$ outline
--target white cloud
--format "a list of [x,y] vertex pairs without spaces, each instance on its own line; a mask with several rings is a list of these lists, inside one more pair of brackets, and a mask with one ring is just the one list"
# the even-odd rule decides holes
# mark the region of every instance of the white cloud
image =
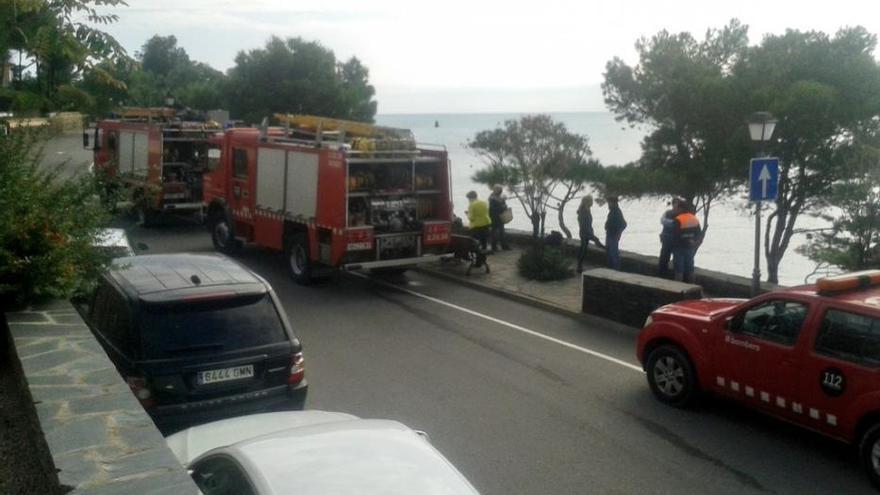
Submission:
[[[397,89],[456,92],[486,88],[527,91],[543,88],[597,87],[606,62],[616,55],[632,62],[635,56],[633,45],[639,36],[649,36],[662,29],[686,30],[700,36],[708,27],[720,27],[734,16],[749,24],[752,42],[758,42],[764,33],[779,33],[788,28],[836,31],[840,26],[862,24],[874,32],[880,31],[880,3],[840,0],[831,7],[826,1],[756,0],[733,0],[721,3],[702,0],[628,0],[598,3],[573,0],[544,0],[540,2],[515,2],[495,0],[447,0],[441,3],[397,0],[342,0],[305,4],[283,0],[130,0],[130,7],[117,9],[121,21],[108,29],[133,52],[152,34],[174,34],[192,57],[224,70],[232,65],[236,51],[260,47],[271,34],[284,37],[299,36],[320,41],[343,59],[355,55],[366,63],[380,95],[393,95]],[[474,110],[482,109],[476,100]]]

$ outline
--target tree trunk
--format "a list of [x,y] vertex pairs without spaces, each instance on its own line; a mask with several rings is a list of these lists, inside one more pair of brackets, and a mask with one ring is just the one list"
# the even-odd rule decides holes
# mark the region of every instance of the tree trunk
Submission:
[[567,202],[568,201],[564,201],[559,203],[557,212],[558,222],[560,228],[568,239],[572,239],[573,237],[570,231],[567,227],[564,220],[564,209]]
[[533,239],[537,240],[540,238],[541,228],[541,219],[539,213],[534,213],[530,216],[530,220],[532,224],[532,231]]
[[546,234],[545,233],[545,229],[546,211],[542,211],[540,214],[540,238],[544,238]]

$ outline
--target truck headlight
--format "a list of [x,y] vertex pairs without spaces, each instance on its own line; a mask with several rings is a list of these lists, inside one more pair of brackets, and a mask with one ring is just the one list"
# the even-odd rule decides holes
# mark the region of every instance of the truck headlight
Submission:
[[649,315],[646,319],[644,324],[643,327],[644,328],[645,328],[651,325],[653,321],[652,316]]

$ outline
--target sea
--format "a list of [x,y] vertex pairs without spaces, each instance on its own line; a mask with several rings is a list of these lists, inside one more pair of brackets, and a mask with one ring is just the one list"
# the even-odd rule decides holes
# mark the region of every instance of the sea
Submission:
[[[452,189],[455,213],[462,216],[467,204],[466,193],[473,189],[485,200],[490,192],[488,186],[476,183],[471,179],[475,172],[486,166],[479,156],[467,147],[467,143],[480,131],[500,127],[507,120],[520,118],[523,114],[511,113],[476,113],[472,114],[388,114],[375,117],[378,124],[412,130],[418,142],[443,145],[447,148],[451,163]],[[710,210],[708,233],[695,259],[698,267],[751,278],[754,256],[754,208],[750,206],[744,194],[720,199]],[[612,114],[604,112],[573,112],[569,113],[549,113],[554,119],[565,124],[569,131],[588,136],[593,156],[606,166],[624,164],[640,158],[641,140],[648,131],[644,128],[632,128],[615,120]],[[643,254],[655,255],[659,253],[660,217],[668,207],[668,198],[621,199],[620,205],[628,224],[620,243],[621,249]],[[815,264],[794,249],[807,241],[803,235],[795,235],[781,263],[779,277],[782,285],[801,285],[809,275],[813,281]],[[530,231],[530,224],[517,200],[512,198],[507,202],[514,212],[514,219],[508,227]],[[593,205],[594,227],[602,238],[607,204]],[[577,237],[576,200],[565,209],[564,220],[573,235]],[[824,220],[804,215],[798,221],[798,228],[816,228],[825,226]],[[555,211],[550,210],[546,222],[546,232],[559,229]],[[762,279],[766,279],[766,268],[762,251],[761,260]],[[743,163],[744,178],[748,172],[748,163]]]

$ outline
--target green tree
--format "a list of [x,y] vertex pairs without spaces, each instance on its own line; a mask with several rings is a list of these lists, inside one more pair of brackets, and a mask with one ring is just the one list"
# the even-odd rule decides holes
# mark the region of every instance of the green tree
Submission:
[[[34,66],[40,95],[48,106],[54,106],[59,87],[79,79],[86,73],[93,70],[100,70],[101,61],[127,59],[125,49],[110,35],[98,28],[116,21],[119,16],[103,13],[98,9],[127,5],[124,0],[22,0],[13,2],[4,2],[0,7],[0,49],[5,53],[10,49],[18,50],[20,60],[25,53],[28,65],[20,64],[18,72],[19,86],[24,67]],[[69,104],[70,98],[65,94],[63,103]]]
[[504,185],[521,204],[532,225],[533,238],[538,239],[543,235],[547,212],[558,188],[566,191],[562,197],[567,201],[574,197],[571,191],[580,191],[584,183],[576,184],[579,176],[575,169],[586,166],[590,153],[588,138],[568,131],[564,124],[554,121],[549,115],[529,115],[516,120],[506,120],[502,128],[480,131],[467,145],[485,160],[487,167],[477,172],[472,179],[477,182]]
[[847,271],[854,271],[872,268],[880,268],[880,169],[875,168],[869,172],[854,179],[837,183],[832,186],[827,202],[834,207],[834,215],[825,214],[821,215],[832,224],[831,229],[823,229],[812,235],[810,240],[807,244],[800,246],[797,250],[817,263],[817,267],[834,266]]
[[173,97],[177,104],[201,110],[213,109],[222,106],[222,85],[225,79],[222,73],[203,63],[191,60],[184,48],[178,46],[176,36],[154,36],[146,41],[138,55],[143,72],[148,73],[150,77],[133,79],[133,84],[148,84],[149,88],[141,86],[133,90],[133,96],[142,101],[146,95],[148,100],[153,100],[154,93],[160,93],[159,104],[168,96]]
[[338,64],[333,52],[318,43],[296,38],[284,40],[273,36],[263,48],[239,52],[235,60],[236,64],[228,73],[229,78],[226,87],[226,99],[233,114],[250,122],[259,122],[265,117],[277,113],[293,112],[372,122],[375,114],[376,106],[372,98],[375,90],[367,83],[368,72],[355,58],[343,64]]
[[768,281],[777,283],[779,266],[797,229],[797,220],[804,213],[817,212],[826,206],[836,184],[854,179],[864,168],[868,149],[877,136],[880,111],[880,69],[873,55],[878,39],[862,27],[841,29],[833,38],[821,32],[788,31],[782,35],[765,37],[761,45],[751,48],[732,70],[738,86],[747,97],[745,107],[749,110],[768,110],[780,119],[767,151],[780,158],[779,194],[775,206],[766,221],[764,243]]
[[617,57],[607,63],[602,86],[606,104],[619,120],[634,126],[643,125],[651,130],[642,143],[642,156],[637,162],[624,166],[599,170],[597,178],[606,190],[626,196],[673,195],[685,198],[702,213],[704,234],[708,228],[710,210],[714,201],[728,193],[740,182],[748,156],[748,134],[744,125],[745,113],[732,80],[731,68],[744,54],[748,44],[747,27],[734,20],[722,28],[709,30],[700,42],[689,33],[672,34],[664,30],[649,39],[641,38],[635,45],[639,58],[639,63],[632,67]]
[[57,171],[42,170],[40,166],[39,134],[14,133],[10,136],[0,137],[0,306],[18,305],[46,298],[68,297],[87,286],[107,263],[107,257],[93,248],[99,229],[108,219],[107,213],[94,198],[98,190],[90,177],[63,178]]

